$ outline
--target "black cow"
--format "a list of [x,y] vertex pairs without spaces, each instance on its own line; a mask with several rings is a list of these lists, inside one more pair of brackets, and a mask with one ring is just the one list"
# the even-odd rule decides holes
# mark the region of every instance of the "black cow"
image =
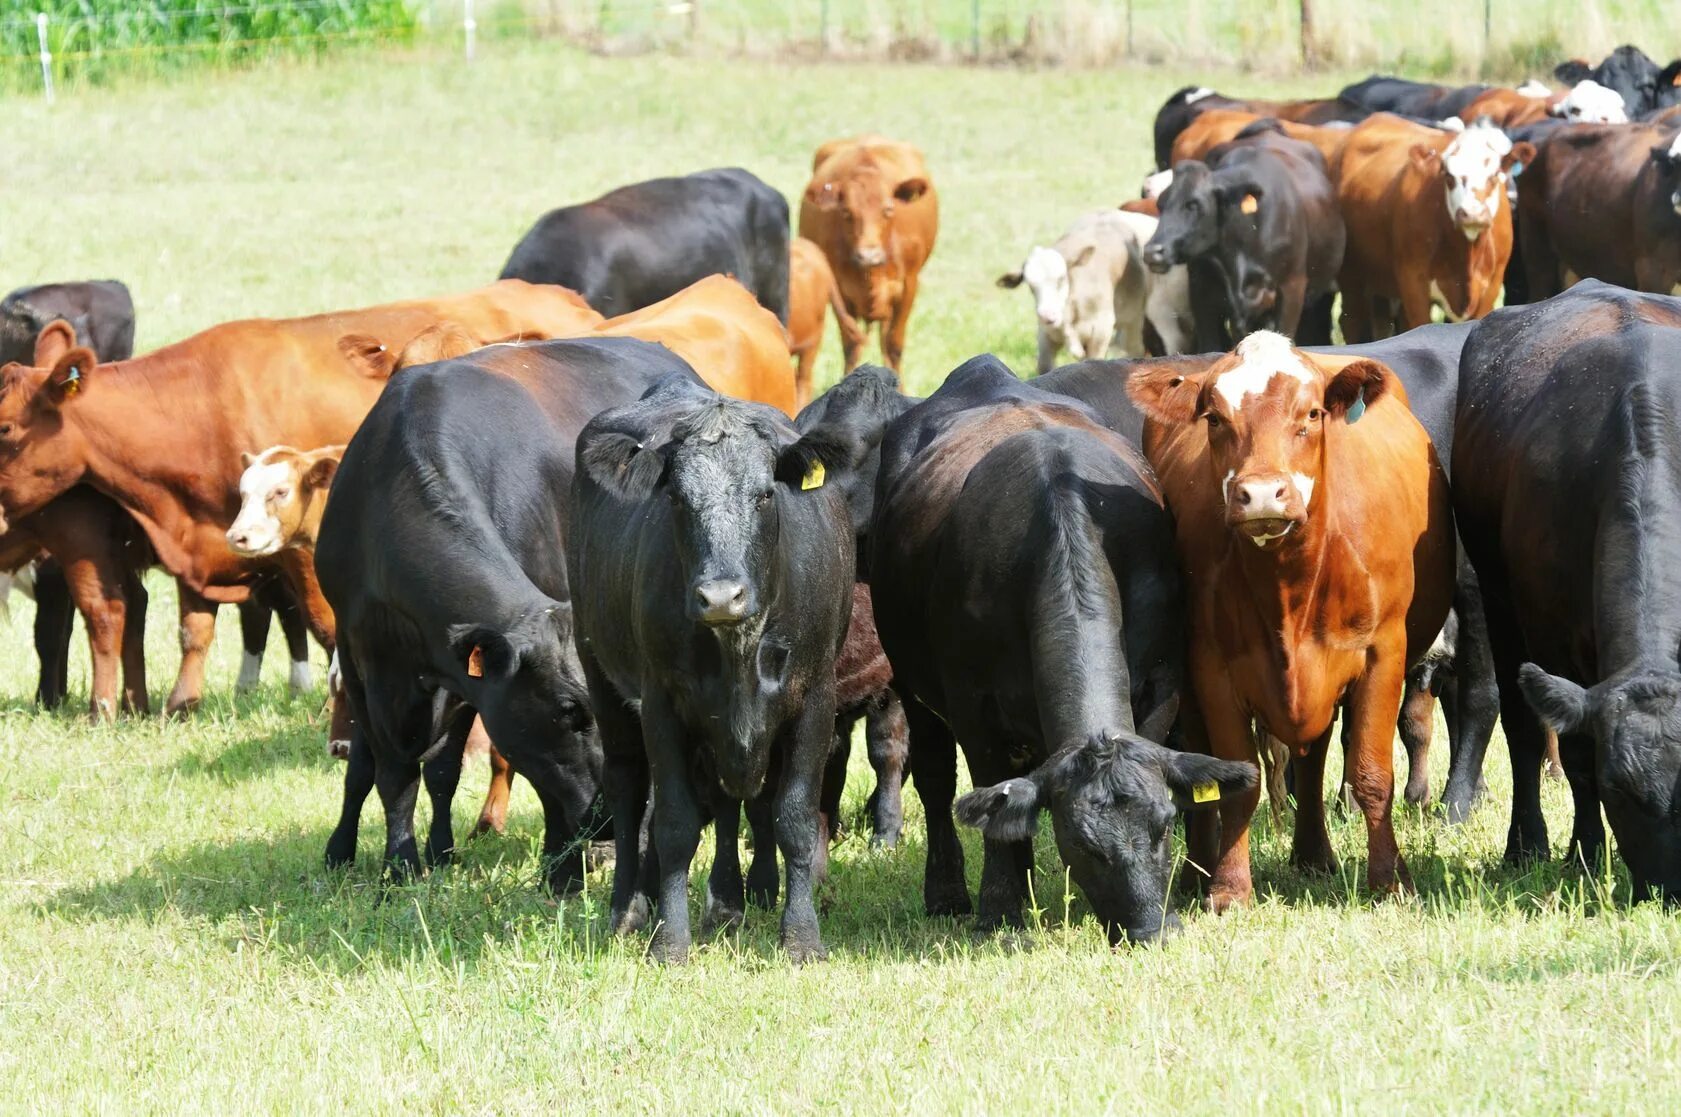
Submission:
[[930,915],[971,910],[952,813],[957,741],[961,740],[976,790],[957,802],[957,816],[987,837],[978,914],[984,926],[1019,920],[1033,862],[1031,840],[1040,810],[1050,810],[1060,853],[1112,939],[1154,939],[1177,923],[1166,905],[1175,812],[1254,786],[1255,768],[1161,747],[1180,707],[1184,621],[1171,524],[1148,464],[1083,406],[1020,382],[997,358],[983,355],[956,369],[936,393],[891,424],[883,441],[877,503],[871,534],[870,579],[879,630],[911,725],[911,768],[928,818],[928,851],[924,898]]
[[[1499,709],[1480,587],[1462,548],[1450,632],[1445,633],[1444,643],[1409,675],[1400,728],[1409,754],[1408,801],[1423,802],[1427,794],[1428,732],[1416,716],[1428,693],[1441,699],[1450,742],[1450,768],[1442,802],[1449,821],[1463,822],[1483,791],[1482,768]],[[1474,323],[1427,325],[1382,341],[1360,345],[1312,348],[1309,352],[1367,357],[1392,368],[1406,389],[1411,408],[1432,439],[1445,465],[1452,456],[1460,355]],[[1125,389],[1136,360],[1090,360],[1064,366],[1033,381],[1036,387],[1080,400],[1095,411],[1105,425],[1137,443],[1144,421]],[[1163,358],[1195,375],[1212,363],[1216,355]]]
[[1252,332],[1269,328],[1295,337],[1303,344],[1328,344],[1331,339],[1331,309],[1347,236],[1322,155],[1312,145],[1285,137],[1270,120],[1246,128],[1237,138],[1210,151],[1207,161],[1182,161],[1160,200],[1159,226],[1143,250],[1143,260],[1160,274],[1179,264],[1189,264],[1192,302],[1199,350],[1223,349]]
[[506,760],[533,785],[544,808],[548,884],[557,894],[581,882],[584,862],[576,838],[592,833],[601,760],[572,638],[572,605],[564,552],[576,439],[587,421],[604,408],[629,401],[666,376],[694,377],[688,366],[662,346],[616,337],[491,347],[456,359],[406,370],[393,378],[344,452],[324,515],[315,559],[321,587],[336,614],[340,671],[355,719],[342,816],[326,848],[329,865],[353,860],[360,809],[370,787],[377,785],[386,812],[387,860],[400,871],[419,867],[412,814],[423,762],[434,814],[426,848],[430,863],[445,861],[453,848],[449,807],[459,776],[463,748],[475,711]]
[[1485,84],[1450,86],[1379,75],[1372,75],[1362,81],[1343,88],[1338,95],[1339,99],[1359,105],[1371,112],[1388,112],[1427,122],[1435,122],[1460,115],[1471,102],[1491,87]]
[[600,313],[613,318],[669,297],[708,275],[725,274],[737,279],[786,325],[789,290],[789,211],[785,198],[746,170],[726,168],[626,185],[587,203],[557,209],[545,214],[517,245],[499,277],[560,285],[577,291]]
[[1538,790],[1545,722],[1556,730],[1576,809],[1569,856],[1592,865],[1604,851],[1603,806],[1640,899],[1653,889],[1673,900],[1681,895],[1681,575],[1674,552],[1681,530],[1681,450],[1674,419],[1681,411],[1681,301],[1586,281],[1543,303],[1495,311],[1473,330],[1462,357],[1453,463],[1455,518],[1484,590],[1505,734],[1512,754],[1513,812],[1505,856],[1512,861],[1546,854],[1549,846]]
[[1590,67],[1583,60],[1573,59],[1559,64],[1554,71],[1555,77],[1571,87],[1584,80],[1591,80],[1618,93],[1623,99],[1628,117],[1632,120],[1658,107],[1660,73],[1673,75],[1680,67],[1673,63],[1668,69],[1661,71],[1657,64],[1638,47],[1626,44],[1617,48],[1597,65]]
[[[854,577],[853,544],[843,495],[826,481],[825,444],[820,436],[800,437],[780,414],[765,406],[726,399],[685,379],[666,383],[636,403],[600,414],[579,436],[568,563],[575,591],[579,653],[601,729],[604,783],[618,846],[611,910],[614,931],[625,934],[645,922],[649,901],[637,869],[637,832],[653,785],[649,847],[657,878],[660,921],[650,949],[661,961],[683,961],[690,947],[687,880],[708,800],[717,805],[719,828],[736,826],[736,801],[774,798],[776,839],[788,874],[781,941],[796,962],[823,957],[812,886],[827,862],[818,813],[820,786],[835,726],[835,660],[847,631]],[[721,903],[728,919],[740,912],[739,880],[720,888],[716,870],[709,891],[709,919]]]
[[133,355],[135,308],[128,288],[117,280],[57,283],[16,289],[0,301],[0,365],[10,362],[32,363],[36,338],[47,325],[58,318],[68,321],[76,332],[78,344],[92,348],[102,362],[125,360]]

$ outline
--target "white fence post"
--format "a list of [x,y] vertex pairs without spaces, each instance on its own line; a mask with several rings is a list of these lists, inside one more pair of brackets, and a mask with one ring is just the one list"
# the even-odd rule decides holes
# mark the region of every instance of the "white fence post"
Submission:
[[48,44],[48,14],[38,11],[36,18],[41,68],[46,101],[51,104],[55,99],[51,67],[52,56]]
[[475,56],[476,37],[475,0],[463,0],[464,13],[463,24],[465,43],[465,56],[468,61],[472,61]]

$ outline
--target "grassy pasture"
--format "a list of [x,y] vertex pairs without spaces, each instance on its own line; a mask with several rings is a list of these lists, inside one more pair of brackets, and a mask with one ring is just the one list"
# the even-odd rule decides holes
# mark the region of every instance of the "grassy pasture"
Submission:
[[[456,867],[402,888],[380,885],[380,811],[369,808],[357,867],[329,875],[318,859],[337,812],[340,769],[323,754],[320,693],[288,698],[278,636],[262,691],[235,699],[237,627],[224,616],[205,710],[184,726],[134,719],[107,728],[33,710],[28,603],[15,601],[0,669],[0,1109],[23,1111],[771,1111],[1674,1112],[1681,1075],[1681,923],[1654,907],[1627,908],[1623,878],[1585,879],[1552,863],[1521,872],[1501,866],[1509,775],[1500,741],[1490,753],[1491,800],[1460,830],[1403,810],[1397,826],[1421,894],[1378,904],[1363,893],[1364,841],[1358,818],[1333,820],[1342,873],[1310,879],[1288,869],[1288,838],[1258,816],[1256,908],[1221,919],[1187,913],[1187,934],[1167,947],[1111,953],[1042,838],[1035,915],[1027,932],[992,938],[921,914],[922,825],[914,794],[902,847],[875,853],[854,837],[838,846],[824,927],[830,961],[796,971],[776,951],[776,915],[755,912],[741,933],[708,941],[687,969],[657,970],[640,959],[642,943],[603,940],[606,873],[558,904],[537,892],[540,815],[528,789],[517,790],[508,835],[467,843]],[[654,174],[739,162],[794,196],[818,141],[867,127],[920,142],[941,191],[944,223],[910,335],[908,386],[927,392],[961,359],[986,349],[1031,368],[1031,310],[991,280],[1081,212],[1131,195],[1149,163],[1149,118],[1167,91],[1210,74],[1154,70],[1062,73],[595,58],[547,47],[499,47],[468,68],[452,58],[364,55],[155,87],[127,87],[8,105],[0,248],[8,284],[111,274],[132,284],[146,348],[231,317],[303,313],[473,285],[493,277],[517,237],[542,209]],[[172,591],[153,578],[152,695],[160,705],[176,663]],[[1334,90],[1347,74],[1300,81],[1220,80],[1254,94]],[[487,777],[473,765],[456,804],[457,834],[470,826]],[[1545,794],[1556,849],[1569,833],[1569,795],[1555,784]],[[70,702],[85,705],[88,667],[79,648]],[[860,761],[847,800],[855,816],[869,787]],[[839,372],[834,342],[819,375]]]

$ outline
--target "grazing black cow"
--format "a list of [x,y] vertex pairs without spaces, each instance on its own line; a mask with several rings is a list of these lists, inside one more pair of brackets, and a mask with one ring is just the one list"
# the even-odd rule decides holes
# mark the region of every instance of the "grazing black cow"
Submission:
[[1672,900],[1681,897],[1681,571],[1674,557],[1681,534],[1681,443],[1674,418],[1681,413],[1681,301],[1586,281],[1543,303],[1496,311],[1475,328],[1463,351],[1453,462],[1455,518],[1483,587],[1500,696],[1501,720],[1512,755],[1513,811],[1506,852],[1510,861],[1545,855],[1550,847],[1538,791],[1545,722],[1556,730],[1576,810],[1569,855],[1590,865],[1604,852],[1603,806],[1640,899],[1653,889]]
[[651,305],[712,274],[733,276],[786,325],[789,283],[789,209],[783,196],[744,169],[726,168],[626,185],[586,203],[556,209],[544,215],[516,246],[499,278],[560,285],[578,292],[597,311],[612,318]]
[[[1409,754],[1408,800],[1419,804],[1426,798],[1428,734],[1417,715],[1431,693],[1441,700],[1450,742],[1450,768],[1442,802],[1449,821],[1464,822],[1481,793],[1484,760],[1499,709],[1480,588],[1462,547],[1459,561],[1451,632],[1409,676],[1400,729]],[[1473,323],[1427,325],[1385,340],[1360,345],[1312,348],[1309,352],[1370,358],[1391,367],[1406,389],[1411,409],[1434,443],[1444,464],[1452,455],[1460,356]],[[1136,443],[1142,436],[1143,417],[1126,393],[1126,382],[1135,366],[1171,363],[1193,376],[1205,370],[1216,357],[1212,355],[1165,358],[1159,361],[1091,360],[1065,366],[1033,381],[1037,388],[1080,400],[1094,410],[1104,424]]]
[[1021,382],[996,358],[983,355],[957,368],[935,394],[897,419],[885,434],[871,542],[870,579],[879,630],[911,728],[911,768],[927,815],[928,853],[924,898],[930,915],[971,910],[952,813],[957,741],[961,741],[976,789],[957,803],[957,814],[987,837],[978,915],[985,926],[1019,921],[1032,867],[1032,839],[1040,810],[1050,811],[1061,855],[1113,941],[1154,939],[1177,923],[1166,905],[1175,812],[1254,786],[1254,768],[1161,747],[1180,707],[1184,617],[1170,521],[1152,473],[1140,454],[1075,402]]
[[92,348],[102,362],[125,360],[132,356],[135,326],[135,309],[128,288],[117,280],[57,283],[16,289],[0,301],[0,365],[15,361],[26,364],[33,363],[36,338],[49,323],[61,318],[69,322],[76,332],[78,344]]
[[[822,436],[800,436],[778,412],[761,405],[730,400],[685,379],[666,382],[639,401],[598,415],[578,438],[573,526],[567,556],[576,600],[579,653],[601,729],[604,783],[618,846],[610,919],[617,933],[641,927],[650,903],[638,878],[637,835],[652,784],[653,802],[649,844],[656,868],[660,920],[650,949],[661,961],[682,962],[690,949],[687,879],[708,800],[719,806],[718,824],[735,826],[736,803],[774,796],[776,840],[788,874],[781,942],[796,962],[823,957],[812,887],[827,863],[819,815],[820,786],[835,727],[835,662],[847,630],[854,577],[854,546],[843,495],[827,484]],[[724,904],[726,919],[738,918],[742,899],[719,889],[715,872],[708,919]]]
[[1366,79],[1343,88],[1338,95],[1339,99],[1363,107],[1369,112],[1388,112],[1426,122],[1435,122],[1460,115],[1469,104],[1491,87],[1485,84],[1449,86],[1373,74]]
[[1660,73],[1670,75],[1679,68],[1673,62],[1668,69],[1661,71],[1657,64],[1638,47],[1626,44],[1617,48],[1597,65],[1590,67],[1582,60],[1574,59],[1561,63],[1554,70],[1555,77],[1571,87],[1584,80],[1591,80],[1615,92],[1623,98],[1628,117],[1632,120],[1658,107]]
[[564,553],[576,438],[588,420],[606,407],[627,402],[664,377],[694,374],[666,348],[632,339],[600,338],[490,347],[456,359],[402,371],[393,378],[343,453],[320,529],[315,568],[337,620],[339,664],[354,720],[343,813],[326,849],[329,865],[353,860],[361,805],[376,784],[386,813],[387,861],[401,871],[419,867],[412,817],[423,762],[434,814],[425,851],[433,864],[446,860],[453,848],[449,810],[475,711],[502,754],[534,787],[544,808],[548,884],[558,894],[582,881],[584,858],[575,839],[591,830],[601,761],[572,638],[572,606]]
[[1337,275],[1342,265],[1346,233],[1323,157],[1311,144],[1285,137],[1273,121],[1261,121],[1243,130],[1235,140],[1212,148],[1206,161],[1180,162],[1160,202],[1159,226],[1142,251],[1149,269],[1162,274],[1180,264],[1190,265],[1192,302],[1199,350],[1221,349],[1257,330],[1275,330],[1297,338],[1303,344],[1328,344],[1331,340],[1331,312]]

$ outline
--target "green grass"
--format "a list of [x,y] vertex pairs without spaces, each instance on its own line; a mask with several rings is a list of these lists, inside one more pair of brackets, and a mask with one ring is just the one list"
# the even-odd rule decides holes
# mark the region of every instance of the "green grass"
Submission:
[[[1618,903],[1627,881],[1585,881],[1553,864],[1520,873],[1501,866],[1509,775],[1499,741],[1490,755],[1491,800],[1460,830],[1405,810],[1398,825],[1421,895],[1377,904],[1363,892],[1364,838],[1357,820],[1334,820],[1341,875],[1307,879],[1287,869],[1288,840],[1258,821],[1255,909],[1219,919],[1187,912],[1187,934],[1167,947],[1111,952],[1042,839],[1033,926],[1003,939],[920,914],[922,823],[914,798],[902,848],[881,854],[850,838],[838,848],[823,929],[832,959],[797,971],[776,950],[776,915],[754,912],[742,933],[706,942],[688,969],[661,970],[603,934],[604,873],[558,904],[538,890],[539,810],[522,784],[507,835],[468,843],[457,866],[408,886],[380,885],[380,810],[369,806],[358,866],[329,874],[319,857],[338,808],[340,770],[323,751],[319,694],[287,698],[278,641],[261,693],[231,696],[240,647],[230,612],[215,649],[206,709],[184,725],[134,719],[107,728],[30,709],[29,607],[20,601],[4,634],[12,655],[0,668],[0,1108],[24,1111],[829,1111],[1674,1112],[1681,1067],[1681,923],[1658,908]],[[8,283],[113,274],[133,285],[148,348],[230,317],[308,312],[469,286],[493,277],[516,238],[542,209],[644,176],[736,161],[793,194],[818,141],[866,126],[922,143],[942,194],[944,222],[910,334],[908,382],[926,392],[958,361],[988,348],[1030,368],[1033,333],[1027,300],[991,281],[1081,211],[1131,195],[1149,161],[1148,120],[1163,95],[1200,74],[1147,70],[1065,73],[601,59],[536,46],[488,53],[476,64],[387,56],[314,64],[7,106],[12,136],[0,202]],[[177,661],[169,584],[153,579],[152,694],[159,705]],[[457,834],[472,823],[487,776],[474,764],[456,804]],[[1334,88],[1339,74],[1302,82],[1221,81],[1256,94]],[[1556,846],[1569,831],[1569,796],[1555,783],[1544,790]],[[85,706],[88,668],[78,645],[71,705]],[[847,797],[855,817],[869,788],[860,763]]]

